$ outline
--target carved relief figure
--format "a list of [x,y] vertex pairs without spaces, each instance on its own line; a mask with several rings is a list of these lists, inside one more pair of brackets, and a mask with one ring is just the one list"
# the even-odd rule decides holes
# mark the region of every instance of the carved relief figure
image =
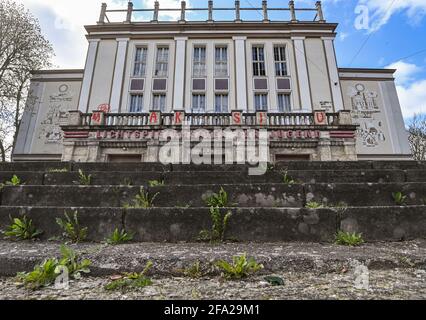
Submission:
[[365,147],[374,147],[378,146],[380,142],[384,142],[386,139],[384,134],[382,130],[381,131],[382,126],[382,122],[370,119],[360,124],[362,125],[360,127],[358,130],[358,136],[362,138],[362,142]]
[[68,109],[67,103],[71,102],[73,98],[68,94],[69,89],[67,85],[64,84],[59,86],[58,90],[58,94],[50,96],[49,101],[48,110],[45,117],[40,124],[40,132],[38,138],[43,140],[47,143],[59,143],[62,139],[62,132],[59,126],[61,121],[62,120],[67,117],[67,113]]
[[368,89],[362,84],[357,84],[353,87],[349,87],[348,94],[351,98],[352,106],[352,115],[354,122],[360,125],[358,132],[358,138],[360,138],[363,146],[370,148],[378,147],[381,142],[387,141],[384,132],[383,123],[380,119],[381,112],[377,101],[378,97],[377,92]]

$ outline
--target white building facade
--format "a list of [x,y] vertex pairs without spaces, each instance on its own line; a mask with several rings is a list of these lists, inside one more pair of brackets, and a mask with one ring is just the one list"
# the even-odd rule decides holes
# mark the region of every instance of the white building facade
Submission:
[[[320,1],[311,9],[314,19],[310,21],[298,20],[298,12],[307,12],[306,8],[297,8],[292,0],[287,8],[269,8],[266,0],[256,9],[262,17],[259,21],[244,20],[244,12],[254,8],[242,8],[237,0],[233,8],[215,8],[213,1],[206,1],[206,8],[186,8],[186,2],[182,1],[179,21],[160,21],[162,9],[157,1],[153,9],[135,9],[132,3],[122,11],[124,19],[114,22],[108,17],[118,10],[110,11],[103,3],[99,23],[86,27],[89,46],[84,70],[56,70],[35,72],[32,80],[31,91],[34,98],[28,101],[13,156],[14,160],[113,161],[158,161],[158,154],[162,144],[158,137],[158,131],[165,128],[179,129],[184,119],[194,126],[212,130],[217,127],[242,129],[265,128],[269,133],[270,161],[292,160],[410,159],[410,150],[393,77],[395,70],[357,69],[338,69],[334,47],[337,24],[325,22]],[[233,19],[226,21],[215,21],[216,12],[232,12]],[[206,13],[205,21],[193,21],[188,18],[190,12],[197,14]],[[278,12],[288,16],[288,20],[278,21],[270,19],[270,14]],[[139,15],[152,14],[150,21],[140,21]]]

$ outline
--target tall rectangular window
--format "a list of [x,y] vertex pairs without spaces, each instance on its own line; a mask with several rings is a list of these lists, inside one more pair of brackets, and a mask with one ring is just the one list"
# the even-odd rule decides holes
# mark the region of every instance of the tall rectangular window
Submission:
[[133,76],[136,77],[144,77],[146,74],[147,50],[148,52],[147,48],[141,47],[137,47],[136,50],[134,64]]
[[285,47],[283,46],[275,46],[274,48],[274,52],[275,68],[276,76],[286,76],[288,75],[287,70]]
[[155,76],[162,77],[163,77],[167,76],[168,72],[169,52],[169,48],[167,47],[158,47],[157,50],[156,65],[155,72]]
[[290,98],[290,94],[278,94],[278,111],[281,112],[291,112],[291,105]]
[[193,76],[196,77],[205,77],[206,75],[206,47],[194,47],[193,64]]
[[215,112],[218,113],[227,113],[228,111],[228,95],[226,94],[217,94],[215,97]]
[[142,112],[143,108],[143,95],[137,94],[132,94],[130,97],[130,110],[128,110],[132,113],[135,113]]
[[268,103],[267,94],[255,94],[255,110],[258,111],[267,111],[268,109]]
[[164,112],[166,108],[166,95],[164,94],[154,94],[153,97],[152,111],[159,111]]
[[192,112],[197,113],[203,113],[205,112],[206,102],[205,95],[203,94],[194,94],[192,100]]
[[253,75],[256,76],[264,76],[266,75],[265,64],[265,59],[264,50],[263,46],[254,46],[252,49],[253,70]]
[[228,76],[228,52],[227,47],[216,47],[215,50],[215,76],[218,77],[224,77]]

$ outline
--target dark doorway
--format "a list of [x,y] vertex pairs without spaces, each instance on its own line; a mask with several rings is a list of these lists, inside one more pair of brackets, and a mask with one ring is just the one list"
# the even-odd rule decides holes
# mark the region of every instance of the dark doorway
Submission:
[[295,161],[309,161],[310,159],[310,155],[308,154],[297,154],[293,155],[287,154],[276,154],[275,157],[275,162]]
[[119,155],[108,155],[108,162],[115,163],[138,163],[142,162],[142,156],[140,155],[121,155],[117,154]]

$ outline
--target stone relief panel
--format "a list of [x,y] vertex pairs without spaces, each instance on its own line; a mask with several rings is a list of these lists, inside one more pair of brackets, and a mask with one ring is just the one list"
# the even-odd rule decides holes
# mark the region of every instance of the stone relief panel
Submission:
[[352,118],[354,123],[359,125],[357,136],[357,145],[358,153],[365,154],[385,154],[392,151],[389,135],[389,125],[386,119],[386,115],[384,111],[384,106],[379,87],[377,82],[362,82],[353,81],[343,83],[345,95],[345,102],[346,108],[351,109]]
[[45,83],[46,87],[44,91],[43,97],[41,97],[41,103],[38,116],[36,132],[32,147],[32,153],[61,153],[63,134],[60,127],[60,123],[66,119],[68,110],[75,110],[77,107],[77,103],[80,87],[80,83],[49,83]]

